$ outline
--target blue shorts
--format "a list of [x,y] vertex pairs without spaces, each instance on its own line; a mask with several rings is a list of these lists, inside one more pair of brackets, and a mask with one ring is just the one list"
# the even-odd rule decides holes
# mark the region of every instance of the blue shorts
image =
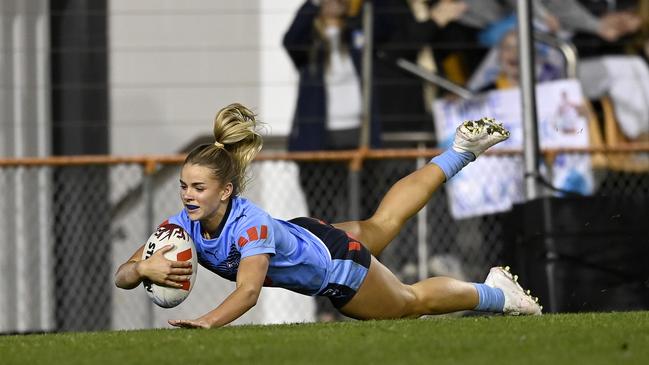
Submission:
[[331,255],[333,266],[329,276],[329,284],[316,295],[328,297],[332,303],[337,308],[341,308],[351,300],[364,280],[367,274],[371,260],[371,254],[369,250],[358,241],[350,236],[344,231],[336,228],[331,225],[316,219],[303,217],[290,220],[291,223],[298,225],[308,230],[320,239],[327,247]]

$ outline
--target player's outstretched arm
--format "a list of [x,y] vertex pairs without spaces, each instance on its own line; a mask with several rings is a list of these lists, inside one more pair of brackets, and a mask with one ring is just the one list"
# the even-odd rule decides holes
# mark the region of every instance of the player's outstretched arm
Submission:
[[215,328],[223,326],[233,321],[241,316],[256,305],[259,296],[267,273],[270,262],[270,257],[267,253],[243,258],[240,262],[237,274],[237,281],[236,288],[218,307],[204,315],[194,320],[169,320],[168,323],[173,326],[187,328]]
[[120,288],[125,289],[132,289],[138,286],[143,280],[147,279],[156,284],[177,288],[183,288],[183,282],[189,280],[192,273],[191,261],[173,261],[167,260],[164,256],[165,253],[173,249],[174,245],[168,245],[155,252],[151,257],[146,260],[141,260],[144,247],[144,244],[132,255],[130,259],[119,267],[115,275],[115,285]]

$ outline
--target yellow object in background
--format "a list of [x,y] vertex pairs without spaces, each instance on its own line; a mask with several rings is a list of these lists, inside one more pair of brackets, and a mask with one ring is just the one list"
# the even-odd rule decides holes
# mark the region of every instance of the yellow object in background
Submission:
[[349,0],[348,15],[352,17],[358,15],[361,9],[363,4],[363,0]]

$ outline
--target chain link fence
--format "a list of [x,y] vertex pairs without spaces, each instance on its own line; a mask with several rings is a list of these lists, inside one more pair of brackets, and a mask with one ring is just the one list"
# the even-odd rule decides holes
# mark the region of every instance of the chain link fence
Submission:
[[[214,308],[230,293],[234,285],[201,268],[194,290],[185,302],[172,310],[154,307],[140,287],[130,291],[114,288],[113,273],[145,241],[157,224],[182,209],[178,193],[179,160],[158,164],[154,172],[147,175],[144,162],[127,162],[62,166],[43,163],[31,165],[18,162],[0,165],[0,208],[3,213],[0,222],[3,244],[0,259],[3,274],[0,283],[0,332],[95,330],[164,327],[167,319],[196,317]],[[331,222],[349,220],[352,202],[358,203],[360,217],[370,216],[390,186],[427,160],[428,156],[422,153],[420,157],[378,158],[366,159],[358,172],[350,168],[350,160],[309,160],[265,157],[253,163],[253,180],[245,195],[279,219],[309,215]],[[446,188],[441,188],[424,209],[412,219],[379,258],[405,282],[412,283],[425,276],[448,275],[471,281],[482,281],[489,267],[503,263],[503,232],[507,229],[502,213],[455,220],[450,212]],[[320,311],[327,310],[311,298],[274,288],[265,288],[257,306],[235,323],[274,323],[318,320]],[[649,198],[649,169],[634,169],[630,172],[595,167],[595,195]],[[647,152],[599,156],[605,162],[623,158],[642,161],[647,159]],[[502,167],[511,166],[504,161],[521,158],[514,155],[501,155]],[[492,171],[482,182],[488,184],[491,178],[507,171]],[[358,196],[354,195],[353,181],[359,181]]]

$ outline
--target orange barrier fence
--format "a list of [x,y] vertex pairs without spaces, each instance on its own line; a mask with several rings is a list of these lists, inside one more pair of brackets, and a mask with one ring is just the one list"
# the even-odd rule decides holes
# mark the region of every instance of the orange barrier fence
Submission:
[[[369,159],[402,158],[419,158],[424,157],[429,158],[441,153],[440,149],[365,149],[338,151],[292,152],[262,152],[256,157],[256,161],[351,161]],[[124,163],[139,164],[145,166],[150,166],[158,164],[174,164],[181,163],[185,157],[182,153],[175,155],[153,155],[131,156],[97,155],[62,156],[40,157],[0,158],[0,167],[19,166],[67,166],[94,165],[110,165]],[[623,145],[614,148],[606,147],[574,148],[562,148],[541,150],[541,153],[548,158],[563,153],[596,154],[614,154],[649,153],[649,143]],[[489,151],[484,155],[514,155],[523,153],[518,149],[501,149]]]

